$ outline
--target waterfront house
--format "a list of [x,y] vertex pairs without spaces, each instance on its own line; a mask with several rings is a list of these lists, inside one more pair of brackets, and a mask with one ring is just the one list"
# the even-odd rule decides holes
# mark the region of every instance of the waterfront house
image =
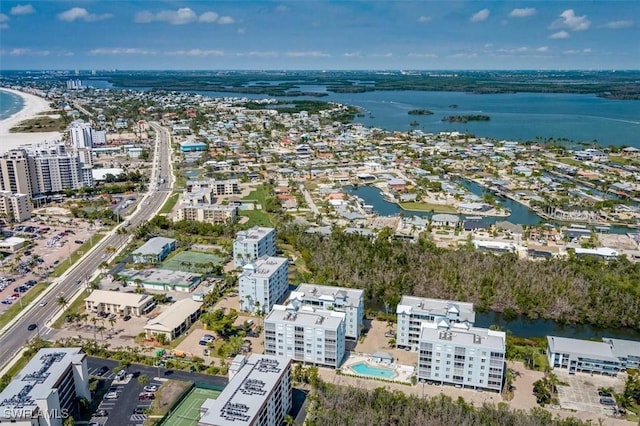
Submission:
[[431,220],[431,224],[434,226],[457,227],[458,223],[460,222],[460,218],[456,215],[448,214],[434,214]]

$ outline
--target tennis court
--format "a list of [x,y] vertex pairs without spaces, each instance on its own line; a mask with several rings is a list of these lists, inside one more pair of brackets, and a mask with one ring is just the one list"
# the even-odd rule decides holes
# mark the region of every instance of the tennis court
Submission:
[[214,265],[220,265],[223,259],[213,254],[190,251],[177,252],[174,256],[171,256],[161,264],[160,268],[176,271],[191,272],[207,272],[212,269]]
[[222,392],[219,391],[195,387],[189,393],[172,412],[161,425],[172,426],[196,426],[200,418],[200,408],[203,402],[207,399],[215,399]]

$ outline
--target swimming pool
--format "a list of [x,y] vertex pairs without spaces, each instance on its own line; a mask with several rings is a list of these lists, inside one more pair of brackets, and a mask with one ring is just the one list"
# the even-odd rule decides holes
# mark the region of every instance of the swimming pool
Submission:
[[388,379],[393,379],[396,375],[395,370],[389,368],[372,366],[364,362],[360,362],[350,366],[351,370],[360,375]]

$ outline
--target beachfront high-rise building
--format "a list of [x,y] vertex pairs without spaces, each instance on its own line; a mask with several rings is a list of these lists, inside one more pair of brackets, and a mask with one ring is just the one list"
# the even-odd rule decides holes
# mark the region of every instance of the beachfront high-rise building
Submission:
[[316,309],[307,305],[296,309],[291,306],[275,305],[264,321],[265,339],[264,346],[266,354],[289,357],[297,361],[338,368],[342,362],[345,354],[345,313],[330,310]]
[[422,298],[411,296],[403,296],[396,309],[397,315],[397,330],[396,343],[399,348],[410,348],[414,351],[418,350],[419,339],[423,322],[434,322],[447,324],[456,323],[463,323],[469,326],[473,325],[475,321],[475,312],[472,304],[464,302]]
[[92,148],[92,131],[91,124],[82,120],[74,120],[70,125],[69,132],[70,142],[74,148]]
[[453,323],[449,325],[444,322],[424,322],[421,327],[419,346],[417,378],[422,381],[451,384],[464,387],[491,389],[499,392],[502,388],[505,370],[506,332],[487,329],[471,327],[463,323]]
[[245,312],[269,312],[275,304],[280,303],[285,296],[288,289],[288,265],[289,263],[287,258],[264,256],[253,263],[249,263],[243,266],[243,271],[239,278],[239,289],[240,309]]
[[28,148],[11,150],[3,155],[0,159],[0,189],[14,193],[24,194],[32,199],[48,194],[58,193],[68,189],[75,189],[90,185],[93,183],[83,178],[82,164],[78,153],[68,153],[64,144],[59,143],[33,146]]
[[345,288],[312,284],[302,283],[295,290],[291,292],[289,299],[291,303],[296,303],[324,309],[329,309],[345,313],[345,319],[346,329],[345,334],[346,338],[356,340],[359,338],[363,327],[364,307],[364,291],[360,289]]
[[4,223],[21,222],[27,220],[31,217],[30,215],[32,208],[29,198],[26,194],[12,193],[8,191],[0,191],[0,218],[6,222]]
[[254,262],[262,256],[276,256],[275,232],[275,228],[258,227],[254,227],[248,230],[238,232],[233,244],[234,267],[241,267],[249,263]]
[[246,362],[239,363],[240,366],[220,395],[215,399],[208,399],[201,405],[200,412],[201,416],[197,423],[200,426],[244,425],[249,426],[280,426],[283,422],[292,405],[291,366],[291,360],[283,357],[275,357],[266,355],[252,354]]

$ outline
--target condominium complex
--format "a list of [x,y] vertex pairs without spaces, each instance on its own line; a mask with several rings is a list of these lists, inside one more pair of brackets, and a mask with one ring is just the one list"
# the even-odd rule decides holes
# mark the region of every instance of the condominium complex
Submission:
[[397,332],[396,343],[399,348],[411,348],[411,350],[417,351],[423,322],[433,322],[445,324],[462,323],[472,327],[475,321],[475,312],[472,303],[434,299],[421,298],[410,296],[403,296],[397,308]]
[[202,189],[211,189],[213,196],[228,195],[236,195],[241,193],[238,180],[234,179],[224,180],[218,180],[211,179],[207,180],[187,180],[187,192],[193,192]]
[[12,193],[8,191],[0,191],[0,220],[5,220],[5,223],[17,222],[21,222],[29,219],[32,208],[29,198],[26,194]]
[[280,426],[283,422],[292,405],[291,366],[291,360],[281,357],[276,357],[265,355],[252,354],[241,366],[219,396],[215,399],[209,399],[204,402],[200,409],[201,418],[196,425],[203,426],[245,425],[250,426]]
[[329,310],[315,309],[310,306],[303,306],[297,310],[281,305],[275,305],[264,321],[265,339],[265,353],[269,355],[285,356],[298,361],[337,368],[339,367],[345,355],[345,313]]
[[298,286],[295,291],[291,292],[289,299],[291,303],[296,303],[345,313],[345,338],[357,340],[360,336],[363,327],[364,307],[364,290],[303,283]]
[[91,148],[97,145],[101,145],[106,144],[106,131],[93,129],[90,123],[79,120],[75,120],[70,124],[69,133],[69,139],[73,148]]
[[238,232],[234,241],[233,245],[234,267],[241,267],[248,263],[253,262],[263,256],[276,256],[275,229],[263,227],[254,227],[248,230]]
[[90,401],[91,395],[89,388],[89,375],[87,370],[86,355],[82,353],[80,348],[46,348],[40,350],[14,378],[0,394],[0,423],[35,426],[61,426],[65,419],[73,415],[78,405],[77,398],[84,398]]
[[83,175],[83,164],[78,153],[69,153],[63,144],[51,144],[47,145],[35,146],[28,149],[14,149],[4,154],[0,161],[0,190],[23,194],[31,198],[43,195],[62,192],[67,189],[77,189],[91,184],[90,179]]
[[576,339],[553,336],[547,336],[547,354],[551,368],[567,369],[570,374],[582,372],[616,376],[621,370],[640,367],[640,341],[633,341],[604,337],[601,342]]
[[263,256],[254,263],[249,263],[243,266],[242,274],[239,277],[239,287],[240,309],[245,312],[268,312],[272,309],[274,305],[281,302],[285,296],[289,286],[288,275],[288,259],[286,258]]
[[506,334],[501,331],[495,331],[488,329],[471,327],[463,323],[454,323],[447,326],[444,321],[440,324],[434,322],[424,322],[421,327],[421,332],[419,340],[419,350],[417,375],[419,380],[424,381],[451,384],[465,387],[491,389],[499,392],[502,388],[505,371]]
[[206,204],[180,204],[177,210],[176,221],[186,220],[202,222],[212,224],[221,224],[235,222],[238,214],[238,207],[230,205]]

